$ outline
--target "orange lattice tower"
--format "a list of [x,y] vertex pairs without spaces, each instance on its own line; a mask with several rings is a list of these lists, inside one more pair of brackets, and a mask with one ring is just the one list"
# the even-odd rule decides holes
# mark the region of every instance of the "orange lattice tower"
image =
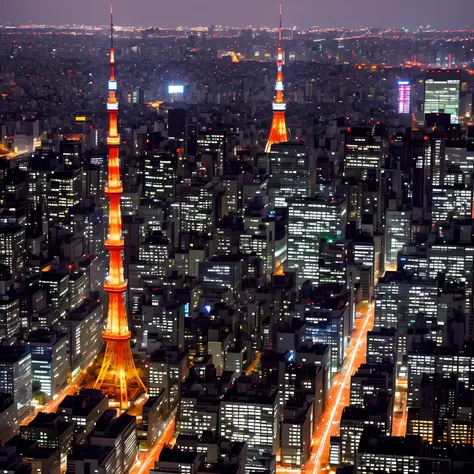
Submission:
[[110,254],[110,262],[109,275],[104,284],[104,290],[109,294],[109,301],[107,327],[102,335],[106,345],[106,350],[102,367],[94,388],[100,389],[109,396],[120,401],[120,406],[122,410],[128,407],[130,398],[146,389],[135,367],[130,344],[131,333],[129,329],[124,297],[127,287],[127,282],[124,278],[122,253],[124,248],[124,240],[122,234],[122,221],[120,204],[123,191],[120,173],[119,151],[120,139],[118,132],[118,102],[116,97],[117,83],[115,75],[115,62],[113,40],[113,17],[111,4],[111,34],[109,94],[107,105],[107,109],[109,116],[109,130],[107,138],[107,143],[109,151],[108,166],[108,182],[105,188],[105,194],[109,200],[109,233],[104,245]]
[[280,143],[288,141],[288,135],[285,116],[286,106],[284,99],[283,92],[284,88],[283,83],[283,73],[282,69],[283,65],[283,52],[281,44],[282,42],[282,5],[280,1],[280,13],[279,36],[278,45],[277,68],[277,77],[275,89],[275,97],[272,105],[273,113],[273,117],[268,140],[265,150],[268,154],[269,153],[273,144]]

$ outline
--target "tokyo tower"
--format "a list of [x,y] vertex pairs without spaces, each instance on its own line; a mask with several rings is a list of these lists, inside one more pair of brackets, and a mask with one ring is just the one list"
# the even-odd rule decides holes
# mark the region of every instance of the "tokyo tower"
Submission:
[[107,144],[109,152],[108,163],[108,182],[105,188],[105,194],[109,201],[109,218],[108,237],[105,241],[105,246],[109,253],[110,259],[109,275],[104,284],[104,289],[109,295],[108,317],[106,330],[102,333],[103,339],[106,344],[106,350],[102,366],[94,388],[101,390],[110,397],[120,401],[120,406],[122,410],[128,407],[130,399],[146,389],[135,367],[130,345],[131,333],[129,329],[124,296],[127,289],[127,282],[124,277],[122,252],[124,248],[124,240],[122,234],[122,221],[120,204],[123,191],[120,173],[119,149],[120,139],[118,132],[118,102],[116,97],[117,85],[115,74],[115,59],[113,39],[113,14],[111,1],[111,35],[109,92],[107,104],[107,111],[109,115],[109,129],[107,137]]
[[268,140],[265,150],[266,153],[270,153],[272,144],[280,143],[288,141],[288,135],[285,116],[286,106],[283,95],[284,86],[283,85],[283,74],[282,70],[283,62],[283,52],[281,44],[282,40],[282,5],[280,1],[280,18],[278,43],[277,64],[277,77],[275,89],[275,97],[272,105],[273,113],[273,117]]

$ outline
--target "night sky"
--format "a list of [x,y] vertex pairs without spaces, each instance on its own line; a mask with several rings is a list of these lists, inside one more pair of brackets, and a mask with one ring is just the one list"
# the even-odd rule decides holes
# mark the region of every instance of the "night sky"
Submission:
[[[430,24],[438,28],[461,28],[474,26],[474,0],[284,0],[284,25],[306,27],[314,25],[325,27],[331,26],[340,27],[377,26],[413,27]],[[247,25],[260,26],[272,26],[278,23],[278,0],[121,0],[113,0],[117,25],[150,26],[201,25],[218,24],[233,26]],[[108,0],[1,0],[0,23],[12,23],[77,24],[99,25],[107,23]]]

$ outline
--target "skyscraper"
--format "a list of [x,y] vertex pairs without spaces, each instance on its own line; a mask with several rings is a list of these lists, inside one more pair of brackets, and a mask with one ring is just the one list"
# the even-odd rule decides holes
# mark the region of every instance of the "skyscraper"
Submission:
[[459,120],[461,80],[461,70],[456,70],[426,69],[425,83],[424,114],[435,113],[442,113],[451,114],[451,124],[457,124]]
[[357,127],[348,129],[345,135],[344,166],[344,175],[357,177],[365,180],[370,172],[378,174],[381,166],[382,155],[380,137],[375,136],[371,127]]
[[273,111],[273,117],[269,136],[265,151],[269,153],[273,144],[285,142],[288,140],[288,135],[285,116],[286,106],[284,99],[283,92],[284,88],[283,83],[283,74],[282,70],[283,62],[283,52],[281,44],[282,40],[282,6],[280,2],[280,19],[278,45],[277,62],[277,77],[275,89],[275,96],[272,107]]
[[330,243],[334,240],[342,240],[347,215],[345,203],[337,200],[327,201],[322,199],[306,198],[294,198],[288,200],[288,268],[298,272],[297,280],[300,286],[305,280],[319,281],[320,238],[325,238]]
[[270,202],[273,207],[286,207],[286,198],[298,196],[305,197],[310,196],[310,153],[308,148],[304,143],[292,143],[276,144],[271,147],[268,163],[269,167],[269,172],[268,193],[270,198]]
[[102,389],[120,400],[121,409],[128,407],[131,388],[137,392],[146,389],[137,371],[134,363],[130,345],[131,332],[129,330],[124,297],[127,289],[127,282],[124,277],[122,253],[124,248],[124,240],[122,234],[122,222],[120,206],[120,202],[123,190],[120,174],[119,154],[120,138],[117,127],[118,102],[116,97],[117,83],[115,76],[115,53],[113,43],[113,18],[111,5],[111,37],[109,95],[107,105],[107,110],[109,114],[109,132],[107,138],[107,144],[109,149],[108,172],[108,184],[105,189],[105,193],[109,200],[109,233],[105,244],[110,256],[109,278],[104,282],[104,289],[109,295],[107,326],[103,334],[103,338],[106,343],[106,351],[103,364],[94,388]]

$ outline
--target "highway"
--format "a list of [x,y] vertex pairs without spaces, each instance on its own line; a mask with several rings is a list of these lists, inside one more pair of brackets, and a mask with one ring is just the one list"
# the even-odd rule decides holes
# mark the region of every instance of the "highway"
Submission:
[[245,372],[245,375],[249,376],[257,367],[260,362],[261,355],[260,352],[257,352],[254,360],[248,367]]
[[406,432],[407,424],[407,379],[398,378],[397,383],[393,410],[392,425],[392,436],[405,436]]
[[158,439],[150,450],[139,454],[139,458],[137,462],[130,471],[129,474],[148,474],[154,467],[154,463],[158,458],[164,446],[172,442],[174,438],[174,434],[176,414],[173,413],[168,422],[162,434]]
[[320,474],[326,472],[329,462],[329,444],[331,436],[336,436],[339,432],[339,424],[343,409],[350,403],[350,385],[351,377],[362,363],[366,362],[366,333],[372,329],[374,320],[374,310],[373,305],[366,305],[357,311],[357,316],[344,363],[341,370],[333,378],[327,401],[326,408],[318,422],[314,431],[312,449],[310,459],[303,469],[290,469],[280,465],[276,468],[278,473],[299,474]]
[[54,399],[45,404],[46,405],[36,407],[33,413],[27,415],[24,419],[20,421],[20,426],[24,426],[29,424],[35,417],[37,413],[41,412],[50,413],[56,412],[59,406],[66,396],[73,395],[79,391],[83,384],[87,374],[85,372],[81,372],[71,383],[67,385],[59,395]]

